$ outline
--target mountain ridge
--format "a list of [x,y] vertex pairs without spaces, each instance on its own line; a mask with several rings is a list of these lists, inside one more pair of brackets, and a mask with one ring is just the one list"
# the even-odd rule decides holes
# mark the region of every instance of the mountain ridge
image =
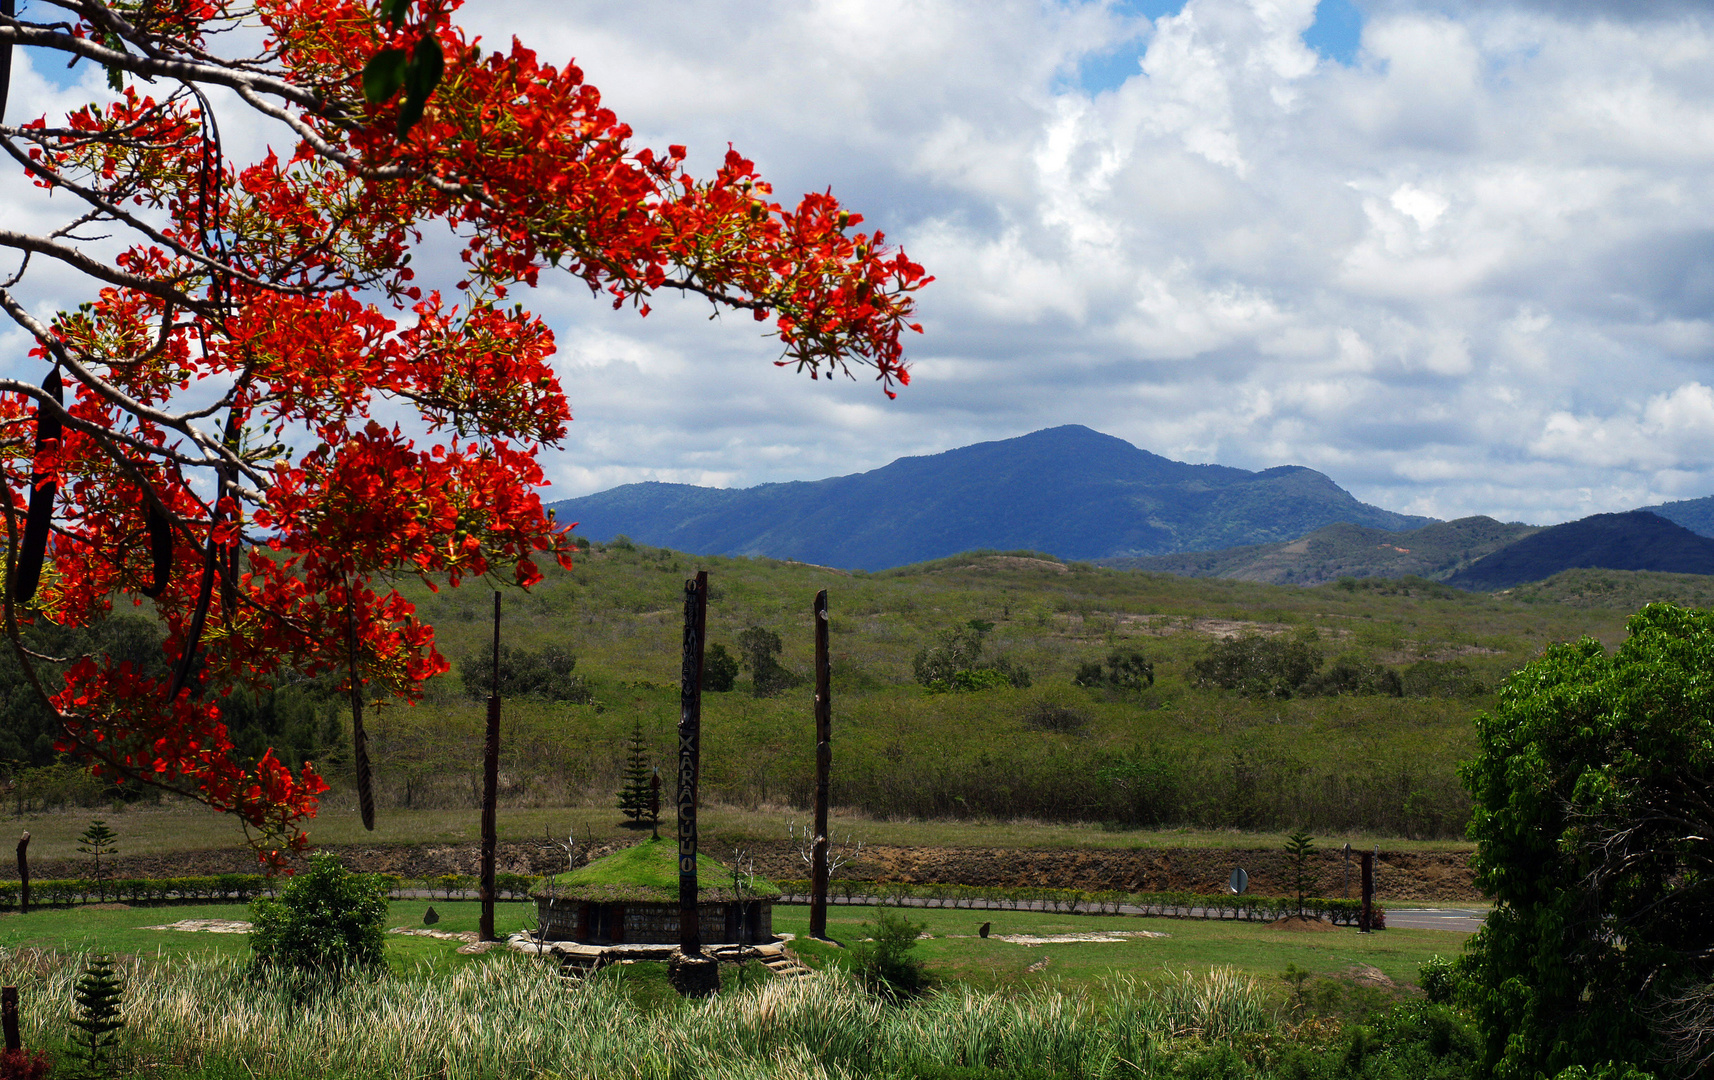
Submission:
[[1498,591],[1546,579],[1564,570],[1586,568],[1714,575],[1714,541],[1646,509],[1620,513],[1600,514],[1535,531],[1444,578],[1446,584],[1472,591]]
[[733,490],[644,481],[550,504],[562,520],[579,520],[580,532],[602,542],[622,533],[644,543],[702,554],[758,555],[867,570],[906,565],[978,548],[1041,550],[1066,559],[1121,557],[1288,541],[1336,521],[1393,531],[1431,524],[1435,519],[1398,513],[1362,503],[1325,475],[1303,466],[1286,465],[1255,472],[1229,466],[1180,463],[1079,425],[1064,426],[895,461],[867,472]]

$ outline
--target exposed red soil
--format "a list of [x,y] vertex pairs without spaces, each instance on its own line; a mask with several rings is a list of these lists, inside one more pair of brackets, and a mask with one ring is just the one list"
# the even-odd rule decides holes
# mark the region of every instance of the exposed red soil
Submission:
[[[1087,849],[935,848],[866,845],[860,858],[836,872],[837,878],[996,887],[1045,887],[1088,890],[1223,892],[1233,868],[1245,868],[1252,892],[1262,896],[1293,893],[1290,860],[1282,851],[1197,848]],[[1482,901],[1473,884],[1468,852],[1382,852],[1376,866],[1377,896],[1385,901]],[[413,878],[479,872],[478,845],[441,844],[352,846],[336,849],[348,867],[365,872],[390,872]],[[112,872],[119,877],[164,877],[256,871],[255,855],[246,848],[123,857],[112,860]],[[496,863],[502,872],[538,874],[562,868],[564,855],[547,841],[499,843]],[[750,845],[757,872],[774,879],[807,877],[806,866],[789,842]],[[1317,853],[1318,896],[1359,895],[1360,875],[1355,854],[1350,862],[1348,886],[1341,852]],[[32,875],[39,878],[76,877],[88,873],[87,859],[33,860]],[[597,845],[587,854],[598,857],[624,845],[612,842]]]

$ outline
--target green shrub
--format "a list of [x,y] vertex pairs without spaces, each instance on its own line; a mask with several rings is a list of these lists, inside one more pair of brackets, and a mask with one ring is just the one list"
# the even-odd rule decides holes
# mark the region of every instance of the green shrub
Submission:
[[1449,959],[1435,955],[1419,967],[1419,985],[1428,1001],[1435,1004],[1450,1004],[1455,997],[1457,985],[1457,972],[1455,964]]
[[1144,690],[1154,685],[1154,666],[1140,651],[1114,651],[1107,657],[1105,667],[1099,660],[1081,663],[1073,679],[1074,684],[1090,689],[1105,688],[1123,692]]
[[738,641],[744,667],[750,670],[752,677],[752,690],[755,697],[767,697],[797,685],[803,680],[778,662],[778,657],[784,647],[779,635],[758,625],[751,625],[739,634]]
[[[577,663],[576,656],[561,647],[550,645],[536,651],[500,644],[499,653],[498,690],[503,697],[529,697],[544,701],[589,704],[594,696],[583,678],[573,673]],[[494,688],[494,648],[490,640],[482,649],[463,658],[459,665],[460,676],[467,696],[485,700]]]
[[871,990],[892,998],[914,996],[926,988],[928,982],[923,962],[914,952],[916,941],[927,925],[913,923],[900,911],[878,908],[874,923],[865,922],[861,927],[871,939],[860,942],[851,949],[851,971]]
[[983,663],[982,656],[985,632],[992,624],[972,619],[968,625],[941,631],[934,644],[919,651],[913,659],[913,675],[916,681],[932,693],[980,691],[1007,687],[1026,688],[1032,684],[1031,672],[1004,656]]
[[1368,663],[1358,658],[1342,657],[1331,665],[1312,676],[1303,683],[1300,691],[1303,696],[1379,696],[1400,697],[1403,693],[1401,678],[1397,672],[1378,664]]
[[277,899],[257,899],[251,903],[252,930],[250,940],[254,967],[290,969],[338,978],[351,971],[377,969],[383,964],[384,932],[388,908],[385,887],[375,875],[349,873],[332,853],[318,852],[310,857],[308,869],[286,883]]
[[702,690],[714,692],[729,692],[733,689],[740,667],[738,658],[732,655],[725,645],[716,643],[708,646],[705,654],[702,675]]
[[1193,663],[1194,683],[1202,687],[1236,690],[1248,697],[1290,698],[1317,672],[1322,660],[1313,643],[1313,633],[1288,637],[1247,633],[1233,639],[1212,643],[1204,656]]

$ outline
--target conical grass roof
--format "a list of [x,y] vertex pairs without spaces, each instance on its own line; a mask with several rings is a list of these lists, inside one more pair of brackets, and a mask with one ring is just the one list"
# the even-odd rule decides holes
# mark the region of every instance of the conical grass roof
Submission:
[[[654,837],[538,883],[531,891],[532,897],[579,901],[677,904],[679,897],[677,841]],[[730,901],[735,899],[731,869],[699,851],[697,868],[699,903]],[[759,875],[752,880],[746,876],[743,899],[777,899],[782,890]]]

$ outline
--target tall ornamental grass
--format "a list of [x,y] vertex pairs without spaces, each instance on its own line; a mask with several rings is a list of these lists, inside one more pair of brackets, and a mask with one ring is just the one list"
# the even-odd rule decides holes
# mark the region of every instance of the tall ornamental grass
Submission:
[[[607,980],[567,984],[547,964],[506,955],[437,979],[384,977],[328,989],[291,974],[251,977],[237,961],[212,957],[159,962],[146,958],[124,964],[126,1040],[123,1050],[135,1069],[207,1077],[286,1078],[336,1077],[445,1078],[545,1077],[584,1080],[743,1080],[887,1076],[935,1066],[982,1066],[1095,1078],[1147,1075],[1160,1060],[1188,1047],[1267,1034],[1276,1023],[1256,980],[1225,968],[1150,985],[1119,977],[1096,999],[1045,989],[1009,998],[955,988],[903,1006],[887,1005],[836,971],[796,980],[769,980],[753,988],[654,1012],[636,1006]],[[0,950],[0,981],[21,986],[26,1046],[52,1045],[66,1038],[77,964],[73,958]]]

